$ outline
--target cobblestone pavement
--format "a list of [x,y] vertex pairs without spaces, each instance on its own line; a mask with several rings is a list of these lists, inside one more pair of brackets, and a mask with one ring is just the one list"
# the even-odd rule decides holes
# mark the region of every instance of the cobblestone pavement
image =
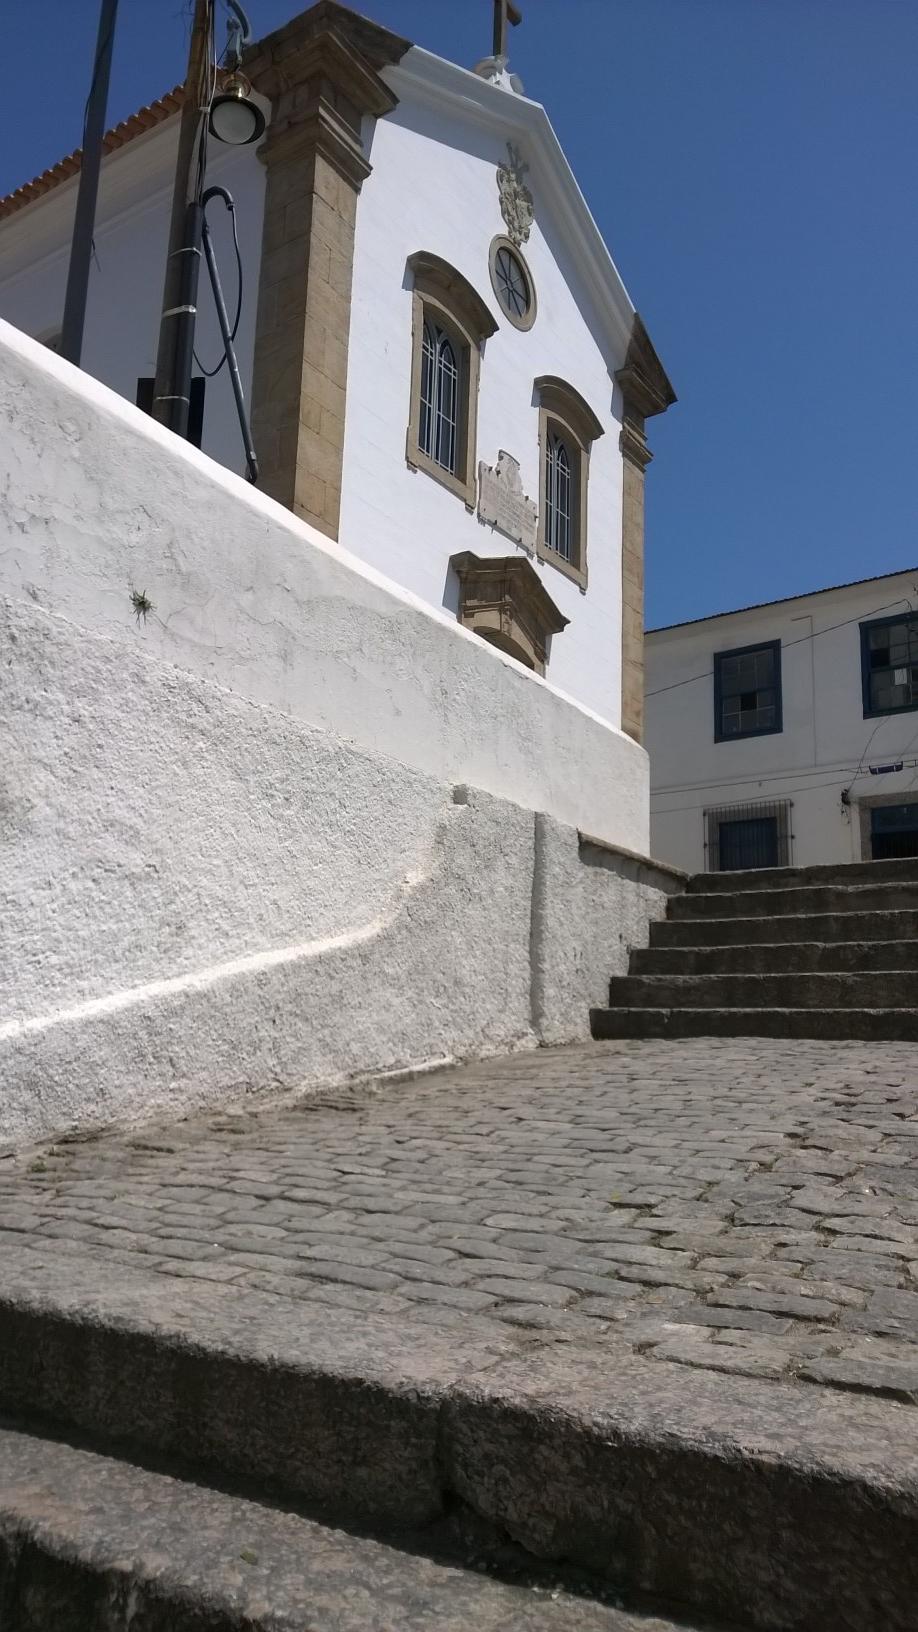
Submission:
[[423,1322],[512,1323],[531,1340],[624,1340],[649,1356],[766,1379],[787,1377],[918,1400],[918,1053],[910,1046],[742,1040],[607,1044],[521,1054],[379,1089],[359,1088],[297,1103],[197,1118],[165,1128],[106,1135],[0,1161],[0,1244],[28,1236],[35,1246],[144,1263],[167,1275],[196,1277]]

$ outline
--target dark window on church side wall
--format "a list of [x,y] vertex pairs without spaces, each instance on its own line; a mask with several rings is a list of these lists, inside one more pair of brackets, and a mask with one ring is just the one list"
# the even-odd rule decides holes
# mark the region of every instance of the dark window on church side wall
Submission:
[[498,324],[477,291],[458,270],[429,251],[418,251],[408,257],[408,268],[413,277],[411,387],[405,457],[410,468],[433,477],[474,510],[477,496],[477,406],[483,343],[497,331]]
[[861,624],[863,707],[864,718],[918,709],[918,614],[901,614]]
[[778,733],[783,730],[781,680],[781,642],[774,641],[714,654],[715,742],[721,742],[746,737]]
[[461,396],[467,369],[466,348],[459,345],[444,328],[428,318],[424,322],[422,353],[420,395],[419,448],[440,467],[453,475],[457,474]]
[[567,562],[577,564],[574,558],[575,526],[574,504],[577,487],[576,474],[577,453],[554,424],[549,422],[547,430],[547,442],[545,464],[545,492],[543,496],[544,520],[544,541],[546,548],[553,551]]
[[603,426],[584,398],[567,382],[555,376],[540,376],[533,384],[539,409],[540,489],[540,524],[537,539],[537,556],[573,580],[585,592],[587,585],[588,480],[591,449],[595,440],[603,435]]

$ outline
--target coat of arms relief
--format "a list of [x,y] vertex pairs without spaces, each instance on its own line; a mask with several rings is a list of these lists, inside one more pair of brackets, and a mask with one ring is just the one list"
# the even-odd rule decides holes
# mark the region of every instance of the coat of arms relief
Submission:
[[501,211],[509,238],[518,248],[528,240],[534,217],[534,203],[532,195],[524,180],[530,166],[524,162],[518,148],[513,143],[507,142],[508,159],[498,166],[497,179]]

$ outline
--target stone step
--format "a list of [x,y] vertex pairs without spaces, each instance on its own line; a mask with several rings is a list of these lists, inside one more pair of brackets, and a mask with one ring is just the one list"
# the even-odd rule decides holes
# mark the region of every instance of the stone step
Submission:
[[808,885],[838,885],[846,887],[861,884],[918,882],[918,858],[826,864],[801,867],[753,869],[734,872],[704,873],[692,875],[686,886],[689,892],[702,893],[780,889]]
[[626,1008],[680,1009],[689,1008],[733,1009],[780,1008],[833,1010],[883,1008],[913,1010],[918,1008],[918,975],[915,971],[888,972],[742,973],[686,975],[626,975],[610,980],[610,1006]]
[[[58,1436],[79,1434],[86,1451],[155,1462],[186,1482],[161,1506],[145,1490],[35,1467],[26,1448],[17,1473],[0,1445],[7,1533],[26,1538],[2,1590],[15,1594],[34,1570],[54,1584],[74,1569],[156,1573],[164,1593],[176,1576],[198,1569],[165,1632],[196,1632],[228,1623],[196,1613],[201,1576],[216,1560],[240,1627],[285,1629],[289,1622],[270,1618],[272,1594],[288,1590],[301,1626],[330,1631],[502,1626],[489,1598],[450,1621],[450,1587],[425,1586],[425,1622],[391,1608],[408,1562],[365,1568],[381,1610],[363,1623],[344,1614],[362,1613],[361,1576],[325,1538],[303,1536],[280,1563],[270,1531],[293,1522],[274,1509],[265,1528],[251,1509],[223,1525],[202,1485],[239,1481],[307,1510],[311,1519],[409,1543],[410,1554],[439,1551],[418,1541],[474,1534],[477,1557],[523,1556],[601,1577],[631,1603],[662,1600],[679,1607],[683,1619],[759,1628],[853,1627],[913,1632],[918,1589],[918,1498],[913,1406],[837,1392],[817,1400],[798,1384],[758,1381],[636,1356],[625,1343],[552,1343],[527,1333],[416,1325],[216,1284],[189,1283],[113,1261],[112,1251],[89,1258],[55,1244],[50,1252],[6,1244],[0,1257],[0,1411],[28,1423],[51,1422]],[[17,1623],[0,1597],[2,1632],[100,1632],[161,1625],[122,1608],[121,1621],[38,1613]],[[143,1528],[153,1506],[170,1513],[168,1533]],[[247,1571],[267,1561],[258,1592],[246,1598]],[[313,1601],[305,1597],[315,1567],[325,1584]],[[578,1599],[579,1628],[599,1611]],[[133,1601],[129,1579],[120,1604]]]
[[596,1039],[669,1039],[699,1037],[758,1037],[835,1040],[897,1041],[918,1042],[918,1008],[841,1009],[809,1008],[676,1008],[610,1007],[591,1010],[591,1032]]
[[918,970],[918,939],[869,941],[845,940],[834,942],[806,941],[788,943],[763,941],[744,945],[708,946],[658,946],[634,951],[631,956],[631,975],[647,976],[739,974],[769,974],[840,971],[861,972]]
[[846,886],[832,885],[779,889],[758,889],[682,894],[671,897],[668,908],[671,919],[773,916],[832,913],[836,914],[899,910],[918,907],[918,880],[899,883]]
[[745,945],[756,943],[775,943],[896,940],[909,940],[918,937],[918,909],[897,911],[848,911],[810,914],[788,913],[773,916],[737,917],[726,916],[671,918],[650,924],[651,947]]
[[513,1583],[320,1525],[300,1515],[173,1478],[112,1457],[13,1430],[0,1430],[0,1624],[5,1632],[204,1632],[372,1632],[637,1632],[679,1632],[670,1621],[626,1613],[611,1604],[568,1592],[550,1577]]

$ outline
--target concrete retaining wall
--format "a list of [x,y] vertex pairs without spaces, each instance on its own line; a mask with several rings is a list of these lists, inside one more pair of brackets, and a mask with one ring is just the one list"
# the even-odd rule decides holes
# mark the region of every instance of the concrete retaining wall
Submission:
[[638,747],[513,662],[394,587],[68,365],[0,324],[0,1060],[0,1142],[24,1141],[68,1128],[182,1112],[251,1093],[296,1090],[361,1074],[581,1037],[628,942],[645,940],[647,917],[664,911],[665,887],[583,862],[577,828],[632,849],[646,848],[646,758]]

